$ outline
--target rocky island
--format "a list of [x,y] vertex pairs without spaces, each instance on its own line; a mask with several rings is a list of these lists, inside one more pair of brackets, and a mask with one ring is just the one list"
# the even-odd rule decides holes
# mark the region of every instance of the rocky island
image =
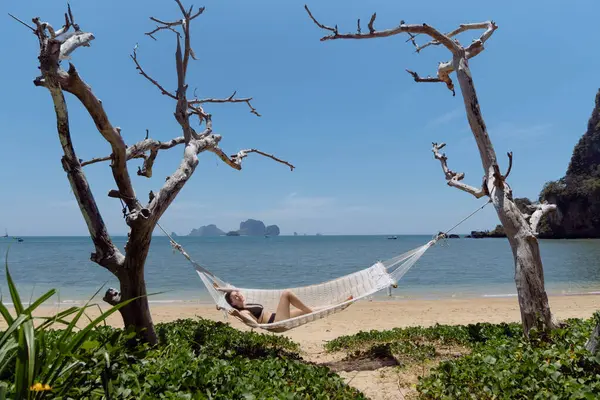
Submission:
[[197,229],[193,229],[188,235],[189,236],[220,236],[225,234],[225,232],[220,229],[214,224],[210,224],[210,225],[203,226]]
[[261,220],[249,219],[241,222],[238,230],[224,231],[220,229],[214,224],[203,226],[197,229],[193,229],[187,236],[268,236],[280,236],[280,228],[276,225],[272,225],[266,226]]

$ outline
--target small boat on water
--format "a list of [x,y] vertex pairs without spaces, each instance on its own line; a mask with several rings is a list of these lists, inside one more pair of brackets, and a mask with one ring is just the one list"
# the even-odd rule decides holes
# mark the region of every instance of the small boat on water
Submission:
[[396,240],[397,238],[397,236],[390,236],[386,238],[389,240]]
[[8,238],[9,237],[6,228],[5,231],[5,235],[1,236],[4,238]]

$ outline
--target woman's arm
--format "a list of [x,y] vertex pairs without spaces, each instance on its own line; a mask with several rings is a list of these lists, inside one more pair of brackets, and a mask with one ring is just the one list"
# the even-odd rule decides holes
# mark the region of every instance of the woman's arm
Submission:
[[241,311],[234,309],[230,311],[230,314],[243,320],[246,322],[251,323],[258,323],[258,322],[250,312],[245,310]]

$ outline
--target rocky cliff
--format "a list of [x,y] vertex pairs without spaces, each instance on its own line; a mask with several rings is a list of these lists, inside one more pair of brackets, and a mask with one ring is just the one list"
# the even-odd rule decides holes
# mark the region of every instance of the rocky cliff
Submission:
[[541,238],[600,238],[600,89],[596,96],[594,109],[588,123],[587,131],[581,138],[575,147],[565,176],[559,180],[546,183],[540,194],[540,201],[546,200],[557,205],[558,211],[550,214],[542,220],[539,230]]

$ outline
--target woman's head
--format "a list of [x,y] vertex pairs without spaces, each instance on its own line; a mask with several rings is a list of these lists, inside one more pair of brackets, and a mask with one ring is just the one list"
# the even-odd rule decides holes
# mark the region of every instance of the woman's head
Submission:
[[244,308],[245,304],[245,298],[241,292],[236,290],[229,292],[226,293],[225,298],[228,304],[237,309],[241,309]]

